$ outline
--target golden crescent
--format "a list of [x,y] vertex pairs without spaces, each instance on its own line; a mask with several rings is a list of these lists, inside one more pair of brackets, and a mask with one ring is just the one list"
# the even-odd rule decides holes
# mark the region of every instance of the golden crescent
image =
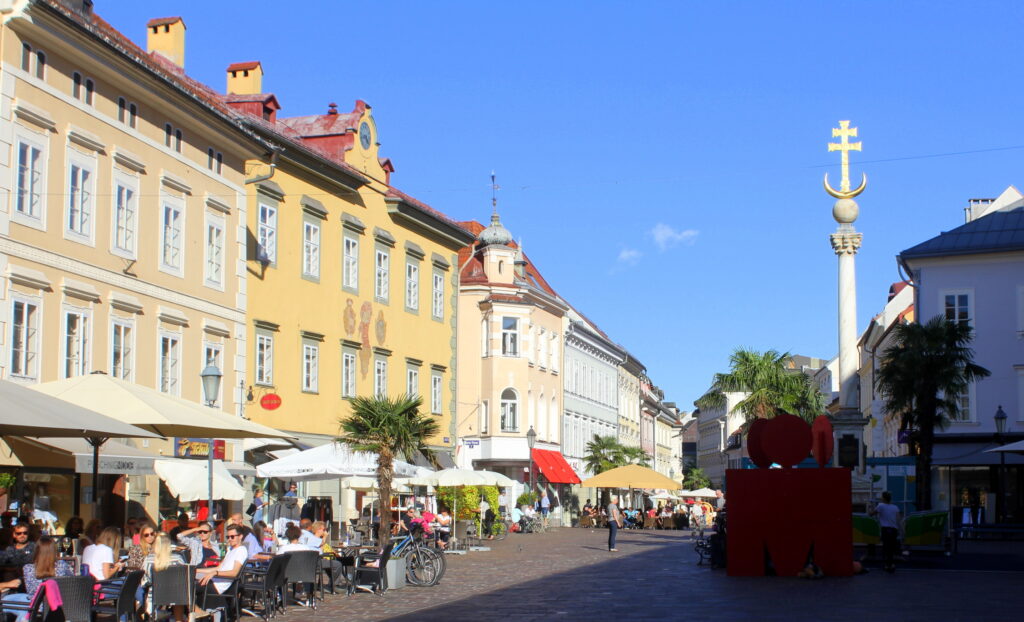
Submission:
[[826,171],[823,182],[824,188],[828,194],[838,199],[851,199],[857,196],[863,192],[866,186],[866,174],[862,172],[862,181],[858,187],[849,191],[841,191],[833,189],[829,184],[827,171]]

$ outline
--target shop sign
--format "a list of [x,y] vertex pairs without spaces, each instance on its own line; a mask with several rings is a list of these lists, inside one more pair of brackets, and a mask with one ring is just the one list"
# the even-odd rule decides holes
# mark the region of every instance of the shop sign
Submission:
[[270,393],[260,397],[260,404],[263,409],[268,410],[275,410],[281,406],[282,400],[278,394],[274,393]]
[[[195,438],[179,437],[175,438],[174,451],[175,457],[182,458],[207,458],[209,454],[210,439],[206,438]],[[225,457],[225,440],[214,440],[213,455],[213,459],[223,460]]]
[[[148,475],[154,473],[153,466],[154,459],[142,457],[108,456],[100,455],[98,473],[105,475]],[[77,473],[93,473],[93,459],[91,455],[85,454],[75,454],[75,469]]]
[[466,447],[471,448],[476,447],[480,445],[480,440],[478,439],[466,439],[464,442],[466,446]]

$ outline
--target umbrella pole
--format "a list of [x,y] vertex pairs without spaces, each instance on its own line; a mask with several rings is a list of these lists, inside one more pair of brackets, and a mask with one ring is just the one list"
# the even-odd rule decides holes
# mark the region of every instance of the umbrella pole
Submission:
[[208,444],[208,458],[207,462],[208,478],[208,512],[207,519],[211,521],[211,525],[215,525],[213,513],[213,465],[214,443],[214,439],[210,437]]
[[93,517],[100,520],[101,509],[99,501],[98,488],[99,454],[100,446],[108,439],[100,437],[91,437],[87,439],[93,450],[92,481],[93,509]]

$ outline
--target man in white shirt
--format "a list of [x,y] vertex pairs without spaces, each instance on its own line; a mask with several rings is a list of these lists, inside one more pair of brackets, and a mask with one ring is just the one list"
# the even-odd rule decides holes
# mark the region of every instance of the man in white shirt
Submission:
[[214,568],[201,568],[196,571],[198,583],[208,589],[208,584],[212,581],[214,587],[218,593],[223,593],[229,588],[232,582],[242,570],[248,558],[248,552],[243,542],[243,529],[238,525],[231,524],[225,528],[225,537],[227,544],[230,548],[218,566]]
[[310,548],[319,550],[323,543],[322,539],[314,535],[311,531],[312,523],[309,519],[302,519],[300,522],[301,530],[302,534],[300,539],[300,543]]
[[249,558],[262,554],[263,550],[262,543],[259,542],[251,530],[245,527],[242,513],[234,513],[227,520],[227,525],[237,525],[243,527],[243,531],[244,535],[243,542],[247,549]]

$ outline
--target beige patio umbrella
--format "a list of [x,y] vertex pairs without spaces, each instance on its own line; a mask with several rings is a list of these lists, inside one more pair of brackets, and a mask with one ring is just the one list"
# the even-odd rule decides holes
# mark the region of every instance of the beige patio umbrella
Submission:
[[642,488],[655,489],[678,490],[682,487],[680,483],[651,469],[636,464],[632,464],[606,471],[585,480],[579,485],[583,487],[606,488]]

